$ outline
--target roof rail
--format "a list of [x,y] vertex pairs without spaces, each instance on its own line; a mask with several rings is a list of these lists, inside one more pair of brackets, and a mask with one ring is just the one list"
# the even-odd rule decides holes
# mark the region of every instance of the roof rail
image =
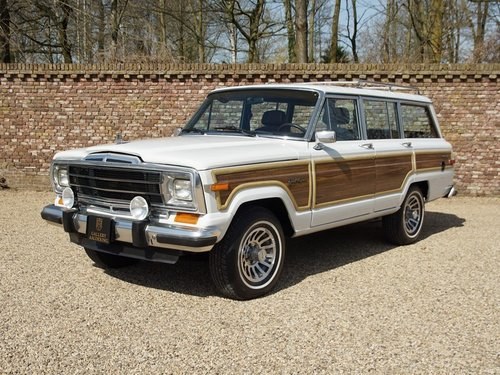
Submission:
[[351,81],[333,81],[311,82],[304,82],[303,84],[315,85],[336,86],[341,86],[345,85],[348,86],[352,86],[356,88],[371,89],[385,90],[392,91],[404,91],[413,92],[420,95],[419,87],[411,86],[399,85],[397,84],[380,82],[364,80],[355,80]]

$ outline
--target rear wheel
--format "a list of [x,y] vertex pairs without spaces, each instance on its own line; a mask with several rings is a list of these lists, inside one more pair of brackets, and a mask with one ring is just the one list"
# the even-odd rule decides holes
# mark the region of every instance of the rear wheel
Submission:
[[209,258],[210,272],[215,285],[219,292],[228,298],[244,300],[259,297],[269,292],[276,284],[283,267],[285,251],[285,238],[280,223],[269,210],[259,207],[252,207],[239,213],[235,218],[224,238],[210,253]]
[[105,269],[108,268],[119,268],[129,266],[137,263],[139,260],[132,258],[125,257],[107,253],[101,252],[86,248],[84,248],[86,253],[90,259],[94,262],[97,267]]
[[425,209],[424,198],[421,191],[418,187],[415,186],[410,188],[406,196],[400,209],[396,213],[383,217],[383,226],[385,237],[391,242],[400,245],[410,244],[418,240],[424,220]]

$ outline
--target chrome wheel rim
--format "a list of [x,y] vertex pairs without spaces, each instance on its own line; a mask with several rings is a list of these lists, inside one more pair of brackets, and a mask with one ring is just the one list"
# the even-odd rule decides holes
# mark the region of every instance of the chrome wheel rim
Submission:
[[421,226],[424,212],[423,211],[423,203],[418,194],[414,193],[409,196],[406,202],[404,214],[404,224],[406,233],[411,237],[413,237],[418,234]]
[[243,281],[247,286],[253,289],[265,288],[273,279],[278,267],[276,266],[280,256],[281,244],[277,229],[273,225],[268,222],[260,222],[253,225],[244,235],[240,244],[239,251],[238,268]]

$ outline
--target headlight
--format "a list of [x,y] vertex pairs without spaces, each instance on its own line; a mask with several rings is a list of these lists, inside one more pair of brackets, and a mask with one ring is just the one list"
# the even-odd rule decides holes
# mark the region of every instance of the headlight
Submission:
[[58,182],[61,187],[68,187],[69,185],[69,179],[68,170],[66,169],[62,169],[62,168],[58,170]]
[[173,198],[184,201],[192,201],[193,199],[192,185],[191,180],[179,179],[174,179],[171,185],[170,193]]
[[69,187],[69,175],[67,166],[56,165],[52,165],[52,181],[54,188],[57,192],[62,192],[62,191],[65,187]]
[[[176,170],[174,171],[169,171],[164,173],[161,187],[161,191],[163,195],[163,200],[168,209],[178,210],[179,209],[191,211],[204,210],[202,190],[198,175],[193,171]],[[200,207],[200,202],[202,202]]]

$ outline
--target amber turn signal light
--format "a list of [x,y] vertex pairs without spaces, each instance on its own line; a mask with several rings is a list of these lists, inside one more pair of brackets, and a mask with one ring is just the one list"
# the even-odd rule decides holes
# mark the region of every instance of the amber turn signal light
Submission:
[[228,191],[229,189],[229,183],[216,183],[211,185],[211,191],[217,192],[218,191]]
[[197,224],[198,219],[199,217],[199,215],[190,213],[177,213],[175,218],[175,222],[189,224]]

